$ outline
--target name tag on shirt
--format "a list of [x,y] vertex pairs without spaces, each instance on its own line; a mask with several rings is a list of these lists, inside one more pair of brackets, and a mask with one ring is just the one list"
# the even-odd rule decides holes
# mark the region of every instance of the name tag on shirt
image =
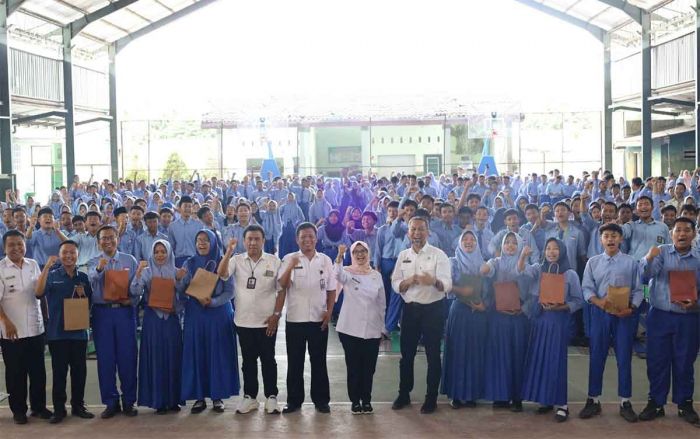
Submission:
[[264,276],[267,277],[273,277],[274,275],[273,271],[269,270],[267,270],[264,272]]
[[664,237],[662,236],[657,236],[657,243],[659,244],[663,244],[664,242]]
[[403,263],[411,263],[413,262],[409,259],[406,259],[401,262]]

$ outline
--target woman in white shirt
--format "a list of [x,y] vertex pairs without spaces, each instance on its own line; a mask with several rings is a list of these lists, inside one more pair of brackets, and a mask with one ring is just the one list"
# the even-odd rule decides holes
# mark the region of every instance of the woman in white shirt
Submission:
[[345,352],[348,394],[352,403],[351,410],[353,414],[372,413],[371,398],[372,385],[384,323],[386,302],[381,274],[370,267],[370,255],[369,246],[363,241],[356,241],[350,248],[352,264],[346,268],[342,266],[343,257],[346,249],[345,245],[340,245],[334,269],[337,280],[344,285],[344,302],[341,309],[336,329]]

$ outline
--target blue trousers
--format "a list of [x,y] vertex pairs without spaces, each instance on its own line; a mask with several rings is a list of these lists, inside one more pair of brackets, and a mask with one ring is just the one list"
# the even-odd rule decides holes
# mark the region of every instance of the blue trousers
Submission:
[[697,313],[680,314],[661,310],[652,307],[649,311],[646,319],[647,327],[647,374],[650,385],[649,398],[661,406],[666,404],[666,399],[670,389],[672,378],[673,384],[672,402],[676,404],[680,404],[687,401],[692,401],[694,388],[694,362],[697,358],[699,345],[699,331],[698,324],[700,318]]
[[589,376],[588,396],[597,397],[602,394],[602,385],[604,369],[610,346],[614,347],[618,371],[618,396],[622,398],[630,398],[632,393],[631,363],[632,351],[637,326],[637,319],[634,314],[625,318],[619,318],[602,310],[596,306],[590,306],[590,327],[589,331],[590,343]]
[[395,259],[382,258],[380,261],[380,268],[385,288],[385,293],[388,294],[387,303],[388,306],[385,317],[385,327],[388,333],[397,329],[401,316],[404,304],[404,301],[398,293],[394,292],[391,286],[391,276],[393,272],[396,261]]
[[137,350],[135,309],[131,307],[109,308],[96,305],[92,309],[92,324],[97,360],[99,385],[102,403],[109,407],[113,407],[119,403],[120,396],[116,386],[116,375],[118,372],[123,406],[129,406],[135,404],[137,396]]

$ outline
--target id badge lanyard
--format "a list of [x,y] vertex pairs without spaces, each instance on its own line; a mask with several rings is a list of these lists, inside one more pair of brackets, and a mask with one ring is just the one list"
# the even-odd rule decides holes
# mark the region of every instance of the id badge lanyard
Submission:
[[261,257],[256,263],[254,267],[249,258],[248,259],[248,264],[250,268],[251,272],[251,276],[247,279],[247,283],[246,288],[249,289],[255,289],[256,287],[256,283],[257,281],[255,275],[255,270],[263,258]]

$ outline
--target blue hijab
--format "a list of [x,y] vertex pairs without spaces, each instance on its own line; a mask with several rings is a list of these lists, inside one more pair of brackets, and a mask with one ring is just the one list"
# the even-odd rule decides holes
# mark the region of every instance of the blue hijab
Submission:
[[[154,277],[159,277],[171,279],[175,279],[176,271],[175,260],[170,243],[164,239],[158,239],[153,244],[151,254],[149,258],[149,267],[151,268],[151,272]],[[160,265],[156,262],[153,256],[156,246],[160,244],[165,247],[167,254],[167,258],[164,264]]]
[[[542,251],[542,257],[541,272],[550,272],[550,266],[553,266],[558,269],[551,271],[553,273],[561,274],[564,273],[571,268],[567,254],[566,247],[562,241],[556,238],[552,237],[547,240],[544,247]],[[551,263],[547,261],[545,255],[547,245],[551,242],[555,242],[559,249],[559,260],[555,263]]]
[[195,235],[195,243],[198,236],[205,233],[209,239],[210,247],[208,254],[203,256],[196,249],[196,253],[188,259],[187,267],[190,275],[194,276],[198,268],[201,268],[212,273],[216,273],[219,263],[222,258],[219,247],[219,243],[214,232],[208,229],[202,229]]
[[[455,253],[455,257],[461,272],[473,272],[475,267],[477,272],[484,262],[478,243],[478,241],[473,231],[467,230],[460,236],[459,244]],[[469,254],[462,246],[462,241],[467,234],[471,234],[477,243],[475,249]]]

